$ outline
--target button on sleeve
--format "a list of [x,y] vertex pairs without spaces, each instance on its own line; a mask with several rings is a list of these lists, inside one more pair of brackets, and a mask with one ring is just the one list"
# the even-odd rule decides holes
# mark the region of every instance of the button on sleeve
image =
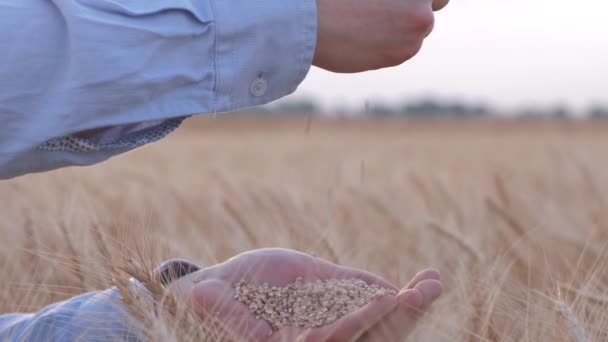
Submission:
[[292,93],[303,80],[311,66],[316,44],[317,24],[316,0],[287,1],[283,0],[235,0],[231,1],[211,0],[215,13],[216,45],[215,49],[216,73],[216,112],[228,111],[267,103]]

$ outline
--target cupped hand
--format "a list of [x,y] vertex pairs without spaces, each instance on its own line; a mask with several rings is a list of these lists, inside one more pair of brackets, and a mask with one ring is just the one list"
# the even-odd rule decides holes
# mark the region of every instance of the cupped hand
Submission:
[[[430,270],[418,274],[407,287],[401,290],[379,277],[368,272],[334,264],[317,257],[286,249],[261,249],[240,254],[220,264],[181,277],[171,284],[170,288],[183,300],[193,306],[198,315],[204,318],[211,315],[222,324],[232,337],[238,340],[257,341],[336,341],[375,340],[381,335],[383,340],[400,339],[406,336],[419,316],[441,293],[441,285],[438,272]],[[267,321],[255,317],[246,305],[234,299],[234,285],[241,281],[257,284],[267,283],[271,286],[285,286],[294,282],[300,277],[305,282],[334,279],[359,279],[393,291],[395,293],[382,296],[326,326],[314,328],[287,327],[274,331]]]

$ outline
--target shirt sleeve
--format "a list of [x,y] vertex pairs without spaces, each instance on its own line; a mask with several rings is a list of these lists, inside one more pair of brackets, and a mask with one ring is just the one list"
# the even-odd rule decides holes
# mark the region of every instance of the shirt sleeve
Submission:
[[[49,341],[53,342],[76,341],[146,341],[146,334],[136,321],[129,315],[121,301],[121,296],[118,288],[114,287],[104,291],[86,293],[46,307],[36,313],[11,313],[0,315],[0,341]],[[170,259],[159,265],[155,271],[163,286],[167,286],[177,279],[202,269],[199,265],[184,259]],[[154,306],[154,302],[143,284],[132,277],[130,281],[134,290],[140,291],[142,299]]]
[[[308,72],[315,49],[317,24],[315,0],[45,0],[22,0],[18,1],[0,1],[0,131],[0,179],[71,165],[90,165],[158,139],[172,131],[181,120],[193,114],[221,112],[267,103],[293,92]],[[99,135],[82,137],[79,132],[94,131]]]
[[51,342],[84,341],[145,341],[145,334],[139,326],[126,312],[120,301],[120,296],[117,288],[112,288],[105,291],[86,293],[59,303],[55,303],[33,314],[21,314],[15,313],[0,315],[0,341],[47,341]]

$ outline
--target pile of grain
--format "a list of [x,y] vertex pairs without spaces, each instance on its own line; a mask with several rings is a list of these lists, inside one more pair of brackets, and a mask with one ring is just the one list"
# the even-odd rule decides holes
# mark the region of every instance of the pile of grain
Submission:
[[283,287],[270,286],[266,283],[259,285],[240,282],[235,285],[234,299],[247,305],[252,313],[259,319],[264,319],[270,323],[275,331],[286,326],[292,326],[304,328],[313,328],[328,325],[347,314],[363,306],[378,297],[394,291],[374,285],[370,285],[359,279],[331,280],[304,283],[300,277],[295,282]]

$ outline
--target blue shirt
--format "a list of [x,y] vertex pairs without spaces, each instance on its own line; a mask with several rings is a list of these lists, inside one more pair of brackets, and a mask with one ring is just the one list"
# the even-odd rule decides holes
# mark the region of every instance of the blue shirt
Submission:
[[0,341],[47,341],[51,342],[72,341],[144,341],[146,335],[140,326],[141,325],[129,316],[120,301],[120,295],[118,290],[112,288],[104,291],[86,293],[68,300],[50,305],[36,313],[15,313],[0,315]]
[[[293,92],[308,72],[314,54],[317,22],[315,0],[0,0],[0,180],[70,165],[90,165],[164,137],[179,125],[183,119],[194,114],[220,112],[267,103]],[[50,306],[36,313],[0,315],[0,340],[29,340],[68,341],[78,338],[89,340],[108,340],[110,331],[115,338],[138,339],[138,334],[117,301],[119,295],[114,288],[105,291],[89,293]]]
[[90,165],[160,138],[169,133],[186,117],[194,114],[221,112],[267,103],[293,92],[309,71],[316,43],[316,0],[0,0],[0,179],[72,165]]

